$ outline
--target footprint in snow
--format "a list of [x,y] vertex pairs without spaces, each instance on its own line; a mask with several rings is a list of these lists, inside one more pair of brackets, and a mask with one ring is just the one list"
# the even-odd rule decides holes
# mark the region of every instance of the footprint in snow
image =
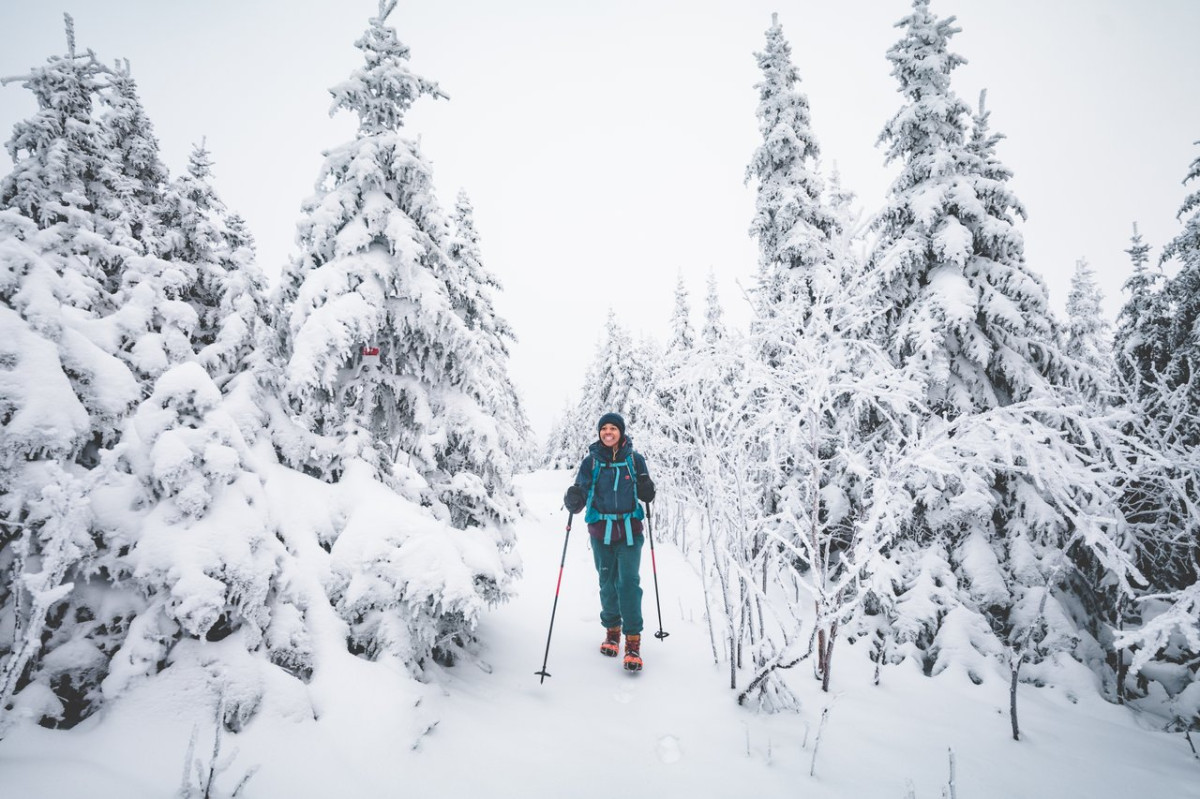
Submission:
[[666,735],[658,739],[656,747],[657,754],[659,758],[663,763],[668,764],[674,763],[680,760],[682,756],[679,744],[679,740],[674,736],[670,735]]
[[612,695],[615,701],[622,704],[628,704],[634,699],[634,692],[627,688],[623,688],[616,691]]

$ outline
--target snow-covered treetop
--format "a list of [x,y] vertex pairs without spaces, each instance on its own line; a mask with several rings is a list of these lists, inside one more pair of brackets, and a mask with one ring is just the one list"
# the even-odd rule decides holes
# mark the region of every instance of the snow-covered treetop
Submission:
[[948,50],[949,38],[962,30],[954,26],[955,17],[939,20],[930,12],[928,0],[914,0],[914,12],[897,23],[895,27],[907,29],[905,35],[888,50],[887,57],[893,66],[892,73],[909,102],[889,121],[879,140],[888,143],[887,163],[899,158],[918,159],[931,158],[922,174],[912,175],[907,169],[904,174],[918,180],[954,171],[954,162],[938,163],[937,156],[948,148],[956,148],[964,143],[965,135],[964,118],[970,113],[967,105],[950,90],[951,71],[968,62],[962,57]]
[[330,90],[334,100],[330,115],[343,108],[359,115],[359,136],[365,136],[399,129],[403,124],[403,115],[423,93],[436,98],[447,98],[435,83],[411,72],[407,65],[410,54],[409,48],[399,40],[395,30],[385,25],[386,19],[395,7],[397,0],[380,0],[379,15],[371,18],[369,28],[355,44],[365,55],[366,65],[352,73],[351,77]]
[[110,84],[111,70],[99,63],[93,53],[76,54],[73,24],[67,16],[68,53],[64,56],[54,56],[25,76],[4,78],[2,82],[20,81],[36,98],[39,111],[34,117],[14,124],[12,138],[5,144],[15,167],[0,183],[0,206],[17,208],[44,228],[69,215],[69,206],[103,207],[105,203],[97,201],[112,192],[117,179],[110,164],[111,138],[93,116],[95,97]]
[[721,305],[717,289],[717,282],[714,272],[710,270],[707,282],[705,301],[704,323],[701,333],[703,341],[710,346],[725,338],[726,332],[723,317],[723,309]]
[[688,292],[681,273],[677,280],[674,308],[671,319],[671,334],[667,347],[668,351],[686,351],[692,349],[695,344],[695,336],[690,319],[690,307],[688,301]]
[[[1186,197],[1177,214],[1177,219],[1183,221],[1186,229],[1164,247],[1161,257],[1162,263],[1176,257],[1186,262],[1191,258],[1194,262],[1200,255],[1200,184],[1196,190]],[[1183,182],[1185,185],[1193,181],[1200,183],[1200,155],[1192,163],[1188,173]],[[1190,219],[1184,220],[1187,214],[1193,214]],[[1199,140],[1194,144],[1200,144]]]
[[1103,294],[1095,279],[1095,273],[1085,259],[1079,259],[1072,277],[1067,300],[1068,328],[1067,333],[1066,354],[1082,362],[1098,373],[1107,372],[1111,354],[1111,327],[1103,312]]
[[766,34],[766,48],[755,55],[763,77],[755,86],[759,93],[758,117],[762,143],[756,150],[747,169],[746,180],[758,182],[756,212],[749,233],[759,239],[761,281],[769,297],[779,295],[780,270],[802,269],[801,279],[806,279],[810,270],[831,260],[829,238],[838,229],[837,221],[821,201],[823,187],[817,166],[820,150],[812,131],[807,97],[795,87],[801,76],[791,60],[791,50],[776,16]]

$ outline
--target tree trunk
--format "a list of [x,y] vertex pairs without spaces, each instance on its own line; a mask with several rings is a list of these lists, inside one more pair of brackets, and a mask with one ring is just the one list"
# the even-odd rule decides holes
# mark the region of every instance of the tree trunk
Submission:
[[[817,651],[818,655],[816,665],[816,676],[823,679],[827,671],[826,656],[827,638],[825,629],[819,629],[818,634]],[[819,602],[814,601],[814,605],[816,617],[816,623],[820,624],[821,616],[821,608]]]
[[[702,542],[699,548],[702,580],[706,621],[710,638],[711,649],[715,664],[719,663],[719,653],[717,647],[711,607],[711,592],[709,588],[709,570],[707,562],[707,556],[708,546]],[[709,533],[709,541],[711,542],[712,534],[711,517],[706,509],[705,520]]]
[[1017,711],[1017,691],[1019,672],[1023,658],[1014,654],[1010,660],[1011,679],[1010,688],[1010,714],[1012,730],[1012,734],[1014,741],[1019,741],[1019,729]]
[[832,655],[838,627],[836,619],[831,625],[829,633],[827,648],[823,653],[823,658],[824,666],[822,678],[822,690],[827,693],[829,692],[830,676]]

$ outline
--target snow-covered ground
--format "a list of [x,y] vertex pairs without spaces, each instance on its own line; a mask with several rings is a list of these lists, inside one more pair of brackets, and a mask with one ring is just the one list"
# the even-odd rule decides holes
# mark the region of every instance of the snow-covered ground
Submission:
[[[264,705],[240,734],[223,736],[219,760],[229,763],[215,783],[224,797],[248,770],[257,768],[240,795],[247,797],[546,797],[737,796],[880,799],[1016,799],[1040,797],[1200,797],[1200,764],[1181,735],[1158,732],[1128,711],[1100,700],[1082,668],[1074,683],[1044,688],[1020,687],[1021,742],[1011,740],[1006,682],[999,672],[978,687],[954,670],[930,679],[905,666],[886,669],[877,688],[863,647],[839,645],[831,695],[822,694],[808,664],[792,677],[805,703],[801,714],[757,715],[736,706],[726,665],[713,663],[698,576],[671,545],[655,542],[665,641],[651,637],[657,626],[649,551],[644,556],[646,634],[642,674],[623,673],[619,660],[602,657],[594,572],[582,524],[570,534],[548,666],[551,678],[538,682],[567,521],[559,499],[570,478],[566,472],[540,472],[519,479],[530,513],[518,531],[525,572],[515,600],[491,613],[480,628],[483,664],[450,668],[421,685],[393,668],[351,657],[328,666],[303,690],[293,679],[268,688]],[[71,732],[19,726],[0,744],[0,798],[162,799],[179,791],[192,728],[201,725],[195,757],[211,762],[213,701],[207,671],[185,659]]]

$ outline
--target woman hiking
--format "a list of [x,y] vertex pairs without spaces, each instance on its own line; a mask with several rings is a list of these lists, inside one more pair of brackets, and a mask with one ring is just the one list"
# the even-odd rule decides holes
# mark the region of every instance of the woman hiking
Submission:
[[602,654],[612,657],[618,656],[621,633],[625,634],[624,668],[631,671],[641,670],[640,642],[643,623],[641,607],[642,593],[639,574],[641,552],[644,541],[642,520],[646,516],[639,502],[651,503],[656,495],[643,456],[633,450],[632,440],[625,435],[625,422],[618,413],[605,413],[598,422],[598,440],[592,444],[564,498],[564,505],[571,514],[587,510],[585,517],[598,576],[601,608],[600,621],[606,629],[606,638],[599,648]]

